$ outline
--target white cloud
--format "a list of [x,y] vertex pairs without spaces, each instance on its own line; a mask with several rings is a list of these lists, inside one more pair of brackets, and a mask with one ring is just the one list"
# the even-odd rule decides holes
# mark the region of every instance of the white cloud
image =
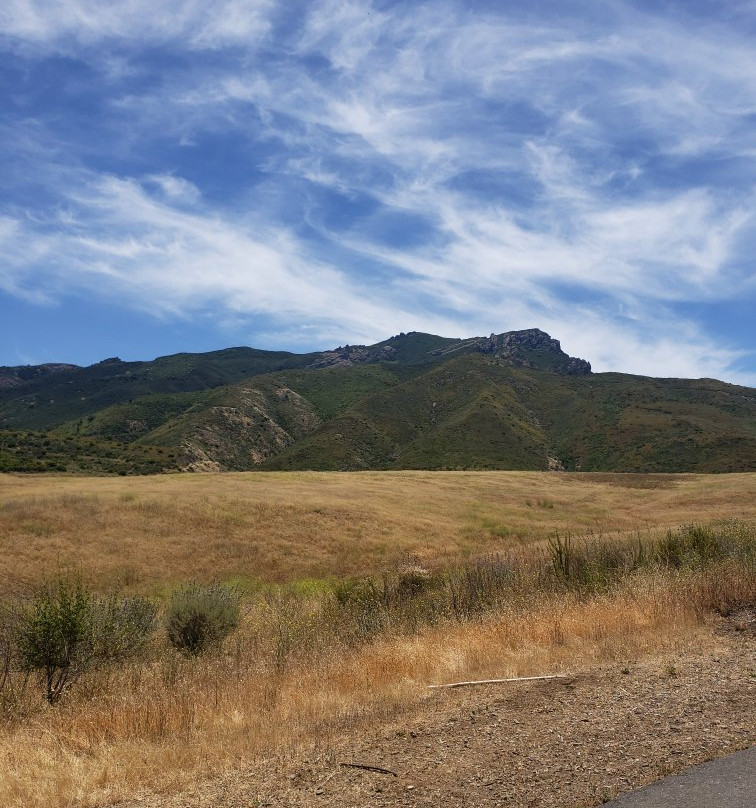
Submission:
[[99,0],[5,0],[0,12],[0,33],[32,43],[51,46],[65,45],[68,38],[84,44],[92,44],[109,39],[130,39],[139,41],[179,39],[184,43],[197,48],[213,48],[240,42],[248,44],[269,31],[268,15],[274,4],[272,0],[170,0],[120,0],[116,3],[104,3]]
[[201,197],[200,191],[195,184],[183,178],[170,174],[156,174],[147,176],[146,181],[149,184],[154,184],[163,194],[169,200],[179,203],[193,204],[199,201]]
[[333,66],[339,70],[352,71],[365,62],[375,49],[380,38],[384,35],[386,24],[390,19],[389,15],[379,12],[369,0],[324,0],[313,4],[306,18],[304,28],[297,42],[297,50],[301,53],[316,50],[326,55]]
[[[86,55],[115,86],[103,107],[129,121],[117,135],[119,156],[171,140],[192,149],[209,133],[230,132],[245,142],[250,165],[267,176],[253,187],[215,203],[198,174],[191,181],[165,159],[147,157],[129,178],[126,169],[98,175],[63,142],[36,152],[48,193],[59,201],[26,219],[17,206],[0,223],[0,244],[6,244],[6,287],[26,291],[88,285],[151,310],[183,314],[216,306],[220,316],[271,315],[291,340],[366,341],[413,328],[457,335],[539,325],[603,368],[675,375],[728,375],[741,354],[681,315],[684,303],[734,300],[753,292],[754,276],[744,245],[754,234],[752,186],[719,176],[717,164],[754,157],[756,144],[749,120],[756,110],[756,56],[747,38],[732,28],[695,26],[623,3],[603,4],[596,20],[572,14],[560,3],[535,23],[525,10],[468,13],[460,3],[374,5],[366,0],[326,0],[305,4],[278,41],[274,21],[287,9],[277,2],[127,2],[105,7],[94,0],[10,0],[0,12],[2,31],[44,50],[90,48]],[[206,71],[201,58],[185,71],[167,64],[159,82],[134,89],[128,82],[142,42],[168,41],[196,57],[197,49],[232,47]],[[427,234],[396,243],[381,228],[387,217],[426,224]],[[135,57],[106,56],[96,46],[114,38]],[[588,300],[601,300],[606,311],[587,309]],[[35,244],[25,256],[21,243]]]
[[[648,375],[721,376],[741,355],[735,350],[723,348],[695,328],[658,307],[636,309],[633,316],[569,303],[550,293],[535,274],[520,266],[504,284],[496,271],[502,258],[496,248],[483,249],[476,242],[466,251],[458,246],[446,265],[418,259],[404,264],[405,280],[373,285],[369,291],[335,267],[313,261],[285,229],[240,222],[234,223],[175,206],[174,200],[149,193],[150,186],[111,177],[93,177],[69,197],[75,215],[68,213],[40,231],[39,224],[4,217],[0,222],[0,247],[15,259],[2,281],[5,290],[18,293],[27,288],[31,277],[54,295],[94,289],[105,298],[115,298],[159,316],[192,317],[195,313],[215,310],[244,322],[257,312],[277,324],[275,333],[259,333],[259,345],[280,346],[282,339],[310,348],[345,342],[374,342],[400,330],[418,329],[454,336],[538,326],[560,338],[566,350],[590,359],[596,370],[620,370]],[[752,384],[756,378],[730,372],[729,378]],[[432,313],[440,303],[453,313],[447,316]],[[522,260],[540,264],[524,247]],[[28,243],[36,245],[32,254],[22,248]],[[66,261],[50,261],[50,256],[66,256]]]
[[[10,290],[22,288],[31,277],[55,293],[89,290],[105,297],[129,300],[133,306],[158,314],[188,315],[220,306],[222,311],[248,316],[258,313],[283,321],[296,319],[316,333],[350,333],[376,339],[392,328],[399,330],[412,320],[412,313],[389,298],[373,302],[342,272],[307,255],[285,229],[262,223],[227,222],[217,217],[176,207],[174,199],[150,195],[148,187],[112,176],[90,177],[69,194],[69,203],[75,208],[76,217],[58,217],[41,228],[6,217],[0,221],[0,245],[18,260],[7,270],[4,284]],[[451,324],[438,316],[426,318],[436,328],[448,329]],[[22,244],[30,242],[37,245],[37,253],[23,253]],[[40,260],[53,255],[65,255],[65,261]],[[181,178],[171,177],[171,184],[181,185]]]

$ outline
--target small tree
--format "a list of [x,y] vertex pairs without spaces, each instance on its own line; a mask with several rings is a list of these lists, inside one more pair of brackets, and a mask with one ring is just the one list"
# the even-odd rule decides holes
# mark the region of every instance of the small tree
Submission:
[[154,627],[156,611],[155,605],[141,598],[121,599],[114,596],[99,600],[78,581],[60,580],[42,587],[27,608],[21,611],[16,632],[16,645],[21,667],[28,671],[40,670],[43,674],[47,701],[51,704],[57,702],[67,688],[88,670],[104,662],[124,659],[144,645]]
[[183,653],[193,656],[199,655],[220,642],[238,626],[240,621],[240,596],[236,590],[219,584],[204,586],[196,583],[192,583],[178,590],[173,595],[166,611],[166,629],[169,640],[173,646]]

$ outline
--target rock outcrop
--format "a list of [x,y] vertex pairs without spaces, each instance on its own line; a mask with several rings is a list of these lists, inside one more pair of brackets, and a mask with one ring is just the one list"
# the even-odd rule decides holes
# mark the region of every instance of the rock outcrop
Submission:
[[362,346],[347,346],[340,346],[334,350],[321,352],[318,359],[307,367],[311,369],[317,369],[329,367],[347,367],[355,364],[390,361],[394,358],[396,351],[393,347],[386,345],[377,348]]
[[489,354],[498,359],[507,361],[512,364],[537,369],[546,369],[566,375],[584,375],[592,373],[589,361],[567,355],[561,348],[560,342],[538,328],[489,335],[488,339],[481,337],[476,340],[476,347],[480,352]]

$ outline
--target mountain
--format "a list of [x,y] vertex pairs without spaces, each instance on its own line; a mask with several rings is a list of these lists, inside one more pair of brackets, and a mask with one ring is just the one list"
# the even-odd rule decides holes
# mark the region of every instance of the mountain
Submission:
[[713,380],[658,379],[615,373],[593,373],[587,361],[566,355],[558,341],[537,328],[461,340],[410,331],[371,346],[340,346],[333,350],[303,354],[236,348],[202,354],[179,354],[145,362],[123,362],[115,357],[85,368],[64,364],[0,368],[0,470],[65,470],[93,473],[148,473],[163,470],[323,469],[334,470],[424,468],[549,469],[640,472],[683,471],[712,472],[756,470],[756,390]]

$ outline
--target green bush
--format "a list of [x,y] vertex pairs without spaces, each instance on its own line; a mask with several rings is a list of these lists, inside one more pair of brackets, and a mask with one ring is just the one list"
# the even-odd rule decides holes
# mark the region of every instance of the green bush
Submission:
[[445,587],[447,578],[441,574],[433,574],[416,563],[401,564],[395,571],[385,573],[379,578],[347,579],[333,584],[335,620],[351,624],[353,630],[345,629],[345,633],[351,636],[353,642],[361,642],[389,629],[400,632],[414,631],[420,624],[434,622],[449,611]]
[[669,530],[657,547],[657,558],[662,564],[678,568],[684,566],[700,564],[716,560],[725,554],[725,538],[717,532],[714,527],[702,525],[686,525],[674,531]]
[[370,577],[361,579],[344,579],[333,584],[333,589],[335,612],[331,617],[337,623],[342,623],[340,633],[349,644],[361,643],[383,631],[388,624],[387,583],[385,578],[380,583]]
[[20,667],[29,672],[38,670],[43,672],[47,702],[54,704],[69,686],[88,670],[106,661],[124,660],[143,646],[154,628],[156,607],[148,601],[140,598],[121,599],[115,596],[99,600],[78,581],[60,580],[43,586],[27,605],[19,610],[15,635],[15,645]]
[[634,541],[620,542],[598,538],[589,538],[575,543],[569,534],[563,537],[557,533],[547,541],[551,571],[558,582],[564,587],[585,593],[605,591],[627,574],[650,563],[650,552],[645,542],[639,537]]
[[196,656],[217,645],[240,624],[240,596],[234,588],[217,584],[206,586],[194,583],[181,588],[174,593],[168,605],[166,616],[166,629],[169,640],[174,647],[187,655]]
[[394,600],[400,603],[411,601],[421,596],[434,587],[435,582],[426,569],[416,564],[409,564],[400,568],[390,590]]

